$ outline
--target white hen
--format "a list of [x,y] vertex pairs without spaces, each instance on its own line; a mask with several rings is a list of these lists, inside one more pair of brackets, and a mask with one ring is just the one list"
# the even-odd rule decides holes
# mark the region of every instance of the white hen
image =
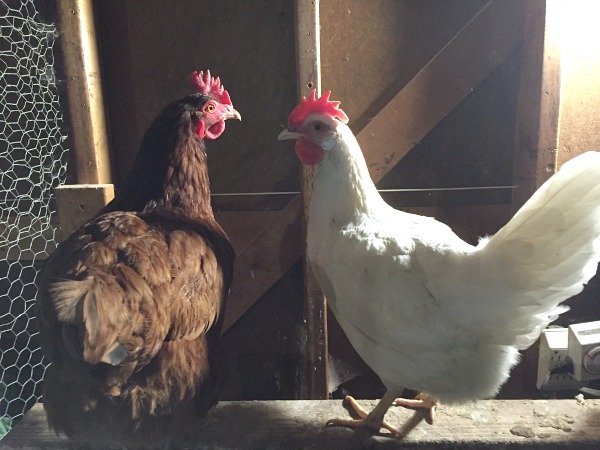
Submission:
[[[330,424],[351,426],[384,427],[401,437],[414,427],[425,413],[430,423],[436,401],[452,403],[494,396],[518,359],[518,351],[531,345],[547,325],[568,308],[559,304],[579,292],[596,272],[600,251],[600,153],[590,152],[574,158],[540,188],[507,225],[492,237],[482,239],[477,247],[464,242],[447,226],[434,219],[395,210],[384,202],[371,179],[357,140],[346,124],[348,117],[338,108],[339,102],[328,102],[329,93],[315,100],[314,90],[309,100],[304,99],[290,114],[288,128],[279,135],[279,139],[296,139],[296,153],[304,163],[318,165],[315,173],[307,235],[307,255],[331,308],[353,346],[369,366],[380,376],[388,391],[375,409],[368,416],[353,399],[349,398],[361,420],[332,420]],[[384,414],[392,404],[421,409],[400,431],[383,421]],[[423,393],[415,400],[398,399],[406,387]]]

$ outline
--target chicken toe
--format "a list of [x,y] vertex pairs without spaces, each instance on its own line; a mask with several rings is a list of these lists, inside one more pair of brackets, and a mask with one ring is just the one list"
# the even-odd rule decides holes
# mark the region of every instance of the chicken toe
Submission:
[[413,399],[398,398],[393,401],[392,406],[401,406],[408,409],[414,410],[419,413],[428,424],[433,424],[437,403],[426,394],[420,393]]
[[359,419],[331,419],[327,421],[326,426],[341,426],[354,428],[359,427],[368,428],[378,432],[383,428],[389,431],[396,436],[403,436],[402,432],[385,421],[384,416],[389,408],[395,400],[393,393],[387,392],[377,405],[374,410],[369,413],[366,412],[354,398],[346,395],[345,399],[359,417]]

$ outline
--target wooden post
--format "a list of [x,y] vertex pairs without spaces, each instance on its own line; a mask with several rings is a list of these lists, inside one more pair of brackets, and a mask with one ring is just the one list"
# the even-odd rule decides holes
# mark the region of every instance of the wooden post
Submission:
[[[304,266],[304,316],[306,323],[307,342],[306,347],[306,397],[310,399],[324,399],[328,398],[327,377],[327,350],[326,301],[312,272],[310,265],[305,255],[303,262]],[[296,47],[298,90],[299,97],[307,96],[314,88],[320,96],[321,84],[319,10],[319,0],[296,0],[295,4],[296,22]],[[313,168],[303,166],[303,173],[302,192],[304,216],[304,232],[308,221],[308,210],[312,188]]]
[[111,183],[111,170],[100,66],[96,38],[92,0],[57,0],[57,6],[64,70],[67,82],[68,113],[67,118],[70,123],[71,152],[69,166],[69,171],[78,184],[60,187],[56,189],[58,216],[60,228],[59,236],[62,240],[91,217],[109,201],[114,197],[114,189]]
[[548,179],[556,170],[556,162],[558,138],[558,126],[560,102],[560,76],[559,25],[561,2],[541,0],[527,0],[525,4],[525,25],[521,59],[521,75],[519,86],[516,123],[513,178],[516,185],[512,200],[512,209],[515,213],[544,181]]
[[70,126],[72,173],[78,183],[111,183],[110,162],[108,148],[107,129],[104,111],[104,102],[93,12],[92,0],[58,0],[57,5],[60,30],[60,39],[64,62],[64,69],[67,82],[67,92]]
[[114,189],[112,184],[95,184],[91,185],[83,184],[78,185],[67,185],[59,186],[55,189],[55,193],[57,201],[57,206],[59,229],[59,236],[60,242],[64,240],[74,231],[90,219],[103,207],[114,198]]

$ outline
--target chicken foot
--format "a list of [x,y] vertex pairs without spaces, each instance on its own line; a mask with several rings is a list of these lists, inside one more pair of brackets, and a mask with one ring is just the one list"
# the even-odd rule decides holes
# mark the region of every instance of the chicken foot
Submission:
[[432,425],[434,420],[437,403],[427,395],[420,392],[414,399],[396,398],[392,404],[394,406],[400,406],[418,412],[428,424]]
[[377,432],[382,428],[386,429],[396,436],[400,437],[404,436],[401,431],[391,425],[384,420],[384,416],[397,399],[395,392],[387,391],[373,410],[368,414],[354,398],[346,395],[345,399],[360,418],[358,419],[332,419],[326,422],[326,426],[341,426],[354,428],[359,427],[369,428]]
[[[359,419],[332,419],[327,422],[325,426],[362,427],[371,429],[377,432],[382,428],[386,429],[392,433],[396,438],[404,438],[424,419],[428,424],[432,424],[435,416],[436,402],[425,394],[418,394],[415,399],[396,398],[396,392],[387,391],[371,413],[367,413],[354,398],[350,396],[346,396],[346,400],[359,417]],[[414,415],[399,429],[394,427],[384,420],[385,415],[391,406],[401,406],[415,411]]]

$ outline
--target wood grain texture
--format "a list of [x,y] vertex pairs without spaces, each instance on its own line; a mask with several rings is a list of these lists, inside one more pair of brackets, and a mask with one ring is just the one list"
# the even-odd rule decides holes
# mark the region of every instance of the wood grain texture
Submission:
[[[553,400],[549,401],[515,400],[510,401],[488,400],[462,406],[440,406],[434,425],[421,424],[405,440],[399,441],[384,433],[376,435],[364,430],[324,427],[325,422],[330,418],[347,417],[348,413],[339,400],[308,400],[302,401],[221,402],[209,415],[205,426],[190,442],[189,448],[206,449],[282,449],[299,448],[322,449],[342,448],[347,449],[382,448],[423,449],[427,448],[446,449],[529,449],[533,448],[556,449],[591,449],[600,447],[600,400]],[[0,444],[0,450],[34,448],[73,448],[65,438],[58,437],[48,430],[42,405],[37,403]],[[406,409],[392,408],[386,417],[393,425],[407,420],[411,413]],[[370,411],[375,405],[375,400],[362,400],[361,404]]]
[[359,133],[357,137],[366,158],[372,179],[377,183],[419,142],[449,113],[487,77],[522,41],[522,23],[519,17],[519,9],[509,2],[491,1],[482,8],[416,75]]
[[111,184],[80,184],[78,185],[66,185],[58,186],[55,190],[57,205],[59,232],[59,236],[60,242],[64,240],[74,231],[94,216],[94,215],[114,198],[114,186]]
[[559,34],[561,27],[558,11],[561,2],[547,2],[543,0],[526,0],[525,4],[525,24],[516,121],[513,178],[517,188],[513,191],[512,208],[515,213],[547,179],[555,173],[558,138],[558,126],[560,106],[560,67]]
[[[304,273],[304,319],[306,324],[305,369],[301,390],[303,398],[314,399],[328,399],[327,374],[327,309],[326,300],[313,273],[308,260],[305,256],[303,261]],[[320,1],[295,0],[297,70],[299,98],[308,96],[313,89],[320,95],[321,91],[320,27]],[[302,165],[302,181],[301,185],[303,205],[303,224],[302,241],[304,245],[303,253],[305,254],[306,243],[305,236],[309,219],[309,208],[311,201],[313,179],[315,168],[310,166]]]
[[[227,123],[225,132],[216,140],[207,143],[212,193],[289,191],[299,190],[300,166],[294,154],[277,141],[277,135],[296,100],[294,30],[294,2],[287,0],[266,0],[259,2],[225,2],[210,0],[146,0],[142,9],[138,0],[103,0],[95,3],[98,29],[102,44],[101,54],[114,163],[115,184],[117,192],[126,178],[145,130],[159,111],[168,103],[192,92],[186,79],[191,71],[209,69],[214,76],[219,76],[235,107],[242,116],[242,123]],[[235,209],[249,210],[245,204],[246,196]]]
[[593,4],[582,0],[575,2],[570,2],[561,15],[561,29],[568,29],[568,33],[561,33],[561,81],[560,114],[557,161],[559,166],[580,153],[590,150],[600,150],[600,85],[600,29],[596,25],[597,14],[592,13],[588,8]]
[[489,0],[440,1],[436,0],[381,0],[366,2],[362,0],[327,0],[321,4],[322,76],[324,90],[332,90],[335,99],[342,101],[342,107],[351,119],[351,129],[356,132],[360,130],[450,41]]
[[223,327],[223,333],[229,328],[276,282],[297,262],[303,251],[304,245],[301,239],[303,226],[302,205],[300,195],[293,200],[270,222],[266,225],[242,251],[237,254],[234,266],[234,279],[226,306]]
[[57,3],[58,17],[61,36],[60,42],[63,56],[68,104],[68,119],[70,123],[70,137],[72,141],[71,157],[73,167],[69,169],[78,183],[111,183],[111,171],[101,74],[96,38],[96,29],[94,19],[92,0],[59,0]]

